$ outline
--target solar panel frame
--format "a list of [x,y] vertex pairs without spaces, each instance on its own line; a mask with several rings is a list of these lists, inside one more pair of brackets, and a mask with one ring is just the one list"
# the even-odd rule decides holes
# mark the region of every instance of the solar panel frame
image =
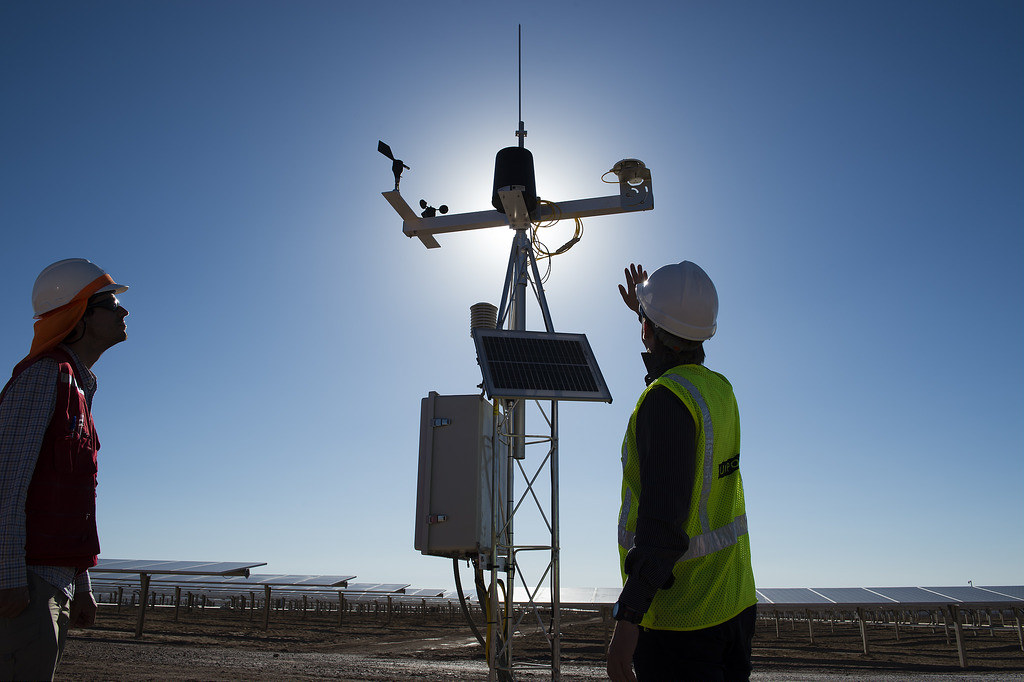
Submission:
[[266,562],[212,562],[190,561],[149,560],[105,559],[100,558],[95,567],[89,569],[91,573],[133,573],[154,575],[161,574],[167,575],[224,576],[247,576],[252,568],[266,565]]
[[433,589],[429,588],[413,588],[409,589],[406,589],[404,596],[409,597],[423,598],[428,597],[439,598],[443,597],[445,590],[438,588]]
[[862,604],[897,603],[897,600],[872,589],[855,587],[841,587],[839,588],[814,588],[814,591],[836,604],[846,604],[857,605]]
[[[355,575],[298,575],[252,574],[248,578],[241,576],[223,576],[168,574],[153,574],[150,584],[151,590],[166,584],[185,586],[198,589],[209,588],[252,589],[268,586],[273,588],[320,589],[344,589]],[[92,578],[94,583],[117,585],[138,585],[139,581],[135,574],[128,573],[122,574],[118,573],[110,574],[101,573]]]
[[260,585],[304,587],[345,587],[352,580],[357,576],[351,575],[291,575],[253,574],[246,582]]
[[1001,596],[1024,601],[1024,586],[980,586],[977,588],[993,593],[993,596]]
[[809,588],[760,588],[756,590],[760,598],[761,597],[765,598],[763,603],[776,604],[832,604],[833,602]]
[[403,594],[405,590],[411,586],[410,584],[393,584],[371,583],[350,583],[345,590],[346,594],[353,593],[362,593],[366,594],[370,593],[386,595],[389,594]]
[[[616,602],[622,588],[583,588],[561,587],[559,593],[561,606],[574,605],[610,605]],[[551,599],[551,589],[547,587],[539,587],[534,595],[534,602],[539,604],[550,603]],[[527,598],[517,598],[515,603],[527,603]]]
[[924,588],[916,586],[900,586],[896,587],[874,587],[870,589],[875,592],[899,604],[927,604],[942,600],[938,595]]
[[947,600],[954,600],[963,604],[979,604],[1005,600],[1005,597],[1001,600],[998,595],[986,590],[971,586],[949,586],[932,587],[924,588],[932,591],[939,599],[939,595]]
[[514,399],[518,398],[604,402],[612,403],[612,397],[585,334],[489,329],[474,329],[473,335],[483,379],[484,388],[490,398]]

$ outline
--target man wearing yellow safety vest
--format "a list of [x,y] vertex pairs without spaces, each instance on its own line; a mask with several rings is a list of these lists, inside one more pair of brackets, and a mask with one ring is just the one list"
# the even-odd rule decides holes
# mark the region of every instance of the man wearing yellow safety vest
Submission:
[[685,261],[658,269],[649,277],[639,264],[626,269],[626,285],[618,287],[626,305],[640,317],[648,384],[631,416],[622,447],[623,483],[618,528],[620,566],[625,584],[613,609],[616,625],[608,653],[608,674],[612,680],[749,680],[756,604],[742,483],[739,470],[740,430],[737,404],[730,384],[723,376],[704,367],[703,341],[711,338],[717,330],[718,295],[710,277],[695,263]]

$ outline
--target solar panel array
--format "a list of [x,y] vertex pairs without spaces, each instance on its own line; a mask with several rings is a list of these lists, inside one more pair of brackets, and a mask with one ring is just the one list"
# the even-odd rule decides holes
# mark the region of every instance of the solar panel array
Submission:
[[406,589],[404,593],[406,597],[429,598],[443,598],[446,592],[445,590],[436,588],[414,588],[412,589]]
[[[278,588],[278,592],[283,588],[290,593],[301,594],[305,592],[333,593],[344,592],[346,596],[365,595],[404,595],[410,584],[386,583],[350,583],[355,576],[318,575],[286,575],[254,574],[249,577],[175,574],[153,574],[149,584],[150,592],[178,586],[198,591],[228,593],[267,587]],[[94,588],[99,590],[120,587],[133,587],[141,583],[136,575],[127,571],[109,575],[101,569],[92,569],[90,573]],[[440,589],[417,590],[417,596],[439,596],[445,592]]]
[[245,582],[263,585],[327,587],[345,587],[350,580],[354,579],[355,575],[288,575],[252,574]]
[[991,591],[997,594],[1015,599],[1024,600],[1024,586],[995,586],[991,587],[980,587],[979,589]]
[[[134,577],[145,574],[151,577],[150,585],[187,586],[233,590],[263,587],[291,588],[295,591],[344,592],[346,596],[400,595],[417,598],[458,598],[455,592],[438,589],[410,588],[410,584],[392,583],[352,583],[353,575],[248,574],[249,569],[267,564],[258,562],[213,562],[101,559],[97,566],[89,570],[96,588],[132,586],[140,581]],[[1008,604],[1024,606],[1024,586],[966,586],[917,587],[761,588],[757,590],[758,601],[763,604],[782,607],[795,605],[820,607],[869,605],[878,606],[906,606],[956,603],[961,605]],[[561,588],[560,595],[562,604],[611,606],[618,598],[619,588]],[[533,597],[536,603],[550,603],[549,588],[540,588]]]
[[[776,606],[855,606],[862,605],[905,606],[956,603],[966,606],[977,604],[1019,603],[1019,607],[1024,607],[1024,586],[1001,587],[957,586],[951,587],[796,588],[761,588],[756,590],[759,603]],[[560,588],[561,603],[583,605],[588,604],[610,606],[617,600],[621,588]],[[533,600],[538,603],[550,602],[550,589],[539,588]]]
[[1024,586],[1006,587],[952,586],[948,587],[882,587],[860,588],[762,588],[757,590],[759,603],[784,606],[793,605],[885,605],[896,606],[931,605],[945,603],[956,603],[964,605],[1020,602],[1024,607]]
[[402,593],[411,585],[407,584],[393,584],[371,583],[353,583],[348,586],[348,592],[371,593],[389,594],[390,593]]
[[251,568],[266,565],[266,562],[213,562],[115,559],[99,559],[97,566],[90,569],[90,573],[115,572],[113,573],[162,574],[211,576],[215,575],[226,576],[248,576]]
[[[617,601],[621,588],[568,588],[564,587],[559,590],[560,603],[564,605],[572,604],[577,605],[605,605],[609,606]],[[551,589],[543,586],[537,590],[534,599],[535,603],[550,603]]]

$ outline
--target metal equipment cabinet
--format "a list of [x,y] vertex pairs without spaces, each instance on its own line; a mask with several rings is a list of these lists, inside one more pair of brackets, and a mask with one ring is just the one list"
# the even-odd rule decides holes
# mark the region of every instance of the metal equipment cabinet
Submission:
[[421,403],[421,416],[415,538],[414,547],[426,555],[469,558],[490,552],[492,542],[493,506],[498,497],[503,497],[505,476],[501,476],[495,497],[493,484],[495,447],[493,409],[490,403],[479,395],[442,396],[432,391]]

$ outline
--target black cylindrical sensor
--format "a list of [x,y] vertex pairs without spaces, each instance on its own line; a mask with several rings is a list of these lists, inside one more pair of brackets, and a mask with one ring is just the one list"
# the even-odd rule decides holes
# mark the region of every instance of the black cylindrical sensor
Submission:
[[499,150],[496,156],[492,200],[493,207],[501,213],[506,213],[497,190],[515,185],[524,186],[523,195],[527,210],[532,213],[537,205],[537,199],[533,157],[530,151],[522,147],[509,147]]

